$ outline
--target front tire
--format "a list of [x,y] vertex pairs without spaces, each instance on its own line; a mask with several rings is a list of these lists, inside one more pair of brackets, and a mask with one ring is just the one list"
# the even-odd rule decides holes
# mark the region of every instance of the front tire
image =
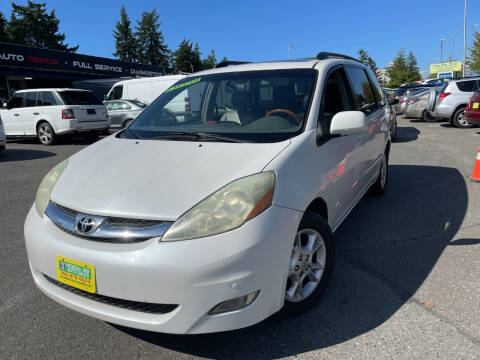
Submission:
[[281,315],[290,316],[298,315],[312,308],[321,298],[325,290],[330,279],[334,264],[335,250],[330,228],[326,220],[318,214],[307,211],[304,215],[299,226],[293,245],[291,257],[289,265],[287,281],[285,292],[285,299],[284,306],[280,313]]
[[465,107],[459,107],[461,108],[457,109],[452,117],[452,125],[458,128],[470,128],[474,125],[469,124],[465,116]]
[[44,145],[49,146],[55,143],[57,137],[52,127],[49,123],[46,122],[40,123],[37,128],[37,135],[40,142]]

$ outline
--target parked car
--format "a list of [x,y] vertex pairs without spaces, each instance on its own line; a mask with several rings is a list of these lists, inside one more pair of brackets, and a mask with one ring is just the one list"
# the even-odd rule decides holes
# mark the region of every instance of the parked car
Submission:
[[397,115],[393,109],[392,106],[389,105],[389,117],[390,123],[389,121],[390,136],[392,141],[396,140],[398,124],[397,123]]
[[429,99],[430,89],[424,89],[419,91],[412,94],[406,100],[406,105],[404,111],[405,117],[409,118],[413,118],[422,119],[427,122],[435,122],[438,120],[434,117],[433,117],[427,109],[428,99]]
[[[326,288],[334,264],[335,232],[368,190],[381,196],[387,187],[390,144],[388,104],[372,71],[360,62],[343,55],[320,53],[316,58],[216,68],[191,75],[170,87],[142,112],[129,127],[78,152],[52,169],[41,183],[34,203],[27,216],[24,229],[29,264],[35,283],[46,295],[72,309],[115,324],[160,332],[190,334],[230,330],[256,324],[281,309],[286,314],[299,314],[314,306]],[[170,102],[186,90],[193,104],[200,104],[187,120],[168,109]]]
[[168,88],[178,81],[186,77],[186,75],[171,75],[165,76],[123,80],[115,83],[106,96],[104,100],[114,100],[127,99],[138,100],[144,103],[149,104]]
[[147,105],[137,100],[114,100],[110,101],[105,101],[104,104],[106,105],[111,124],[110,127],[113,129],[124,128],[128,126],[144,109]]
[[4,149],[5,151],[6,145],[6,137],[2,120],[1,116],[0,115],[0,154]]
[[4,125],[7,137],[37,137],[43,145],[52,145],[59,135],[75,133],[80,133],[92,138],[97,137],[100,132],[109,128],[110,124],[105,105],[89,91],[74,89],[52,88],[48,89],[33,89],[16,91],[0,112]]
[[403,95],[399,97],[398,102],[395,106],[394,104],[394,109],[397,114],[402,115],[404,112],[408,102],[411,97],[416,95],[417,94],[428,90],[428,89],[421,87],[417,87],[415,88],[411,88],[406,90]]
[[399,99],[403,96],[413,91],[415,91],[425,87],[425,85],[419,84],[409,84],[401,86],[395,91],[395,96],[398,100]]
[[467,128],[473,126],[468,123],[465,117],[465,109],[475,91],[479,90],[479,83],[480,77],[457,80],[452,80],[447,83],[438,91],[431,90],[430,93],[427,109],[431,112],[434,117],[447,119],[450,121],[451,125],[460,128]]
[[480,125],[480,92],[476,91],[474,94],[471,98],[469,103],[466,108],[465,113],[465,117],[467,121],[470,125]]

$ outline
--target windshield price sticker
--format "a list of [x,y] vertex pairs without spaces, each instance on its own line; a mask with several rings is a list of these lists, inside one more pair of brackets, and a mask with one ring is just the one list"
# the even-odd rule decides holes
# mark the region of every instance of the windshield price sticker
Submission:
[[165,93],[167,93],[174,90],[188,86],[192,85],[201,81],[201,78],[197,78],[183,83],[173,86],[165,91]]

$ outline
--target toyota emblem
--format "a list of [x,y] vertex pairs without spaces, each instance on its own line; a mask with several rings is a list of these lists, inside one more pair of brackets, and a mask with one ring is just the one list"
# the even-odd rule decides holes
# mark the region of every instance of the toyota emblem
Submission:
[[96,223],[95,219],[89,216],[81,214],[77,214],[76,220],[75,229],[77,233],[85,235],[92,233],[95,229],[97,224]]

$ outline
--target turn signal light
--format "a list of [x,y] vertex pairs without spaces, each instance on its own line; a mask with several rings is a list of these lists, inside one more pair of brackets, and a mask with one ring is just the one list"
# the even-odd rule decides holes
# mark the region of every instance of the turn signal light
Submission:
[[62,109],[62,119],[75,119],[74,113],[72,109]]

